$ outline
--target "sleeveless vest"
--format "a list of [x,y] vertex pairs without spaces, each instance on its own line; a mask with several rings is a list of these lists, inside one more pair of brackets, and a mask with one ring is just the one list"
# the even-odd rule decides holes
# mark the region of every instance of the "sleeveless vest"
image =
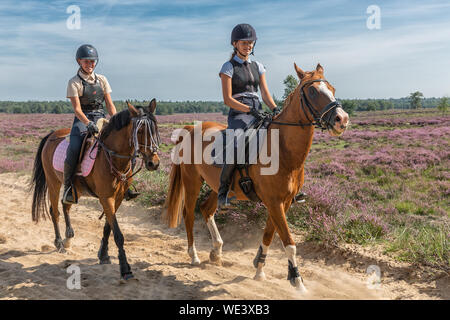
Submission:
[[242,64],[238,62],[233,59],[229,60],[233,66],[232,87],[232,95],[245,92],[257,92],[260,82],[260,77],[257,63],[253,60],[250,64],[246,61]]
[[102,87],[99,80],[95,74],[95,83],[91,84],[86,81],[79,75],[77,76],[82,80],[83,88],[83,94],[79,97],[81,106],[83,112],[90,112],[96,110],[103,109],[104,93]]

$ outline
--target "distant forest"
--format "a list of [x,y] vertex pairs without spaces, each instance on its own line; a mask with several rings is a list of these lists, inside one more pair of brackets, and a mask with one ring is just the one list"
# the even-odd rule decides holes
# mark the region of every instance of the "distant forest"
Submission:
[[[72,113],[73,110],[70,101],[28,101],[24,102],[10,101],[0,101],[0,113]],[[186,101],[180,102],[162,101],[158,101],[158,106],[156,110],[156,115],[163,115],[179,113],[203,113],[220,112],[226,114],[229,109],[223,102],[211,101]],[[411,101],[409,97],[394,99],[339,99],[345,110],[351,114],[355,111],[368,111],[394,109],[407,109],[411,108]],[[420,100],[423,108],[435,107],[439,104],[440,98],[425,98]],[[119,112],[126,107],[125,101],[113,101]],[[134,105],[147,105],[148,102],[138,101],[130,101]],[[274,97],[275,102],[282,108],[283,102]]]

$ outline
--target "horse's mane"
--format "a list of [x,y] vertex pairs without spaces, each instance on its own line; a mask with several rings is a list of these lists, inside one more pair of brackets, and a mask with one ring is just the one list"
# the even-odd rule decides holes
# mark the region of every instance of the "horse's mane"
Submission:
[[102,129],[99,139],[103,141],[103,140],[107,138],[113,130],[117,131],[125,127],[130,123],[131,117],[130,113],[128,109],[124,109],[111,117],[108,124]]
[[[283,108],[290,104],[292,99],[294,96],[296,92],[299,87],[301,82],[297,86],[287,97],[284,102]],[[306,72],[306,77],[310,76],[312,77],[314,73],[315,72]]]
[[[127,126],[130,123],[131,119],[131,115],[128,109],[125,109],[113,115],[110,119],[108,123],[101,131],[99,139],[103,141],[105,139],[109,136],[112,131],[118,131],[123,128]],[[143,112],[144,108],[145,107],[140,106],[135,106],[136,110],[142,109]],[[150,119],[154,120],[156,129],[156,120],[153,115]]]

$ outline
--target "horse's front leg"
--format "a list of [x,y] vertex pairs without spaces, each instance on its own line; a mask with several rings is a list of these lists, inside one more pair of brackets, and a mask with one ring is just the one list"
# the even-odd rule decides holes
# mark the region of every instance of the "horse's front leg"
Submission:
[[268,209],[270,218],[283,243],[288,260],[288,275],[287,280],[290,280],[291,285],[301,292],[305,293],[307,291],[303,284],[303,280],[299,273],[297,264],[296,259],[296,247],[289,230],[285,214],[283,205],[281,204],[278,206],[271,205]]
[[[108,249],[109,237],[111,232],[111,228],[110,225],[106,219],[103,231],[103,236],[98,253],[99,263],[102,264],[111,264],[110,256],[108,254]],[[115,201],[115,206],[114,208],[117,213],[118,209],[123,199],[124,198],[118,197],[117,197]]]
[[268,217],[264,231],[263,241],[261,243],[256,256],[253,262],[254,266],[257,270],[254,279],[257,280],[265,280],[266,278],[263,268],[265,265],[265,261],[269,247],[273,239],[275,228],[272,222],[270,217]]
[[111,264],[110,256],[108,254],[108,247],[109,237],[111,232],[111,228],[109,223],[107,222],[109,221],[105,221],[105,223],[103,231],[103,239],[102,237],[100,248],[98,252],[99,263],[102,264]]
[[124,238],[117,221],[115,213],[115,202],[114,198],[106,198],[100,199],[107,221],[113,233],[115,242],[117,246],[118,250],[118,256],[120,268],[121,278],[121,282],[134,278],[134,275],[132,274],[130,266],[127,261],[126,254],[124,248]]

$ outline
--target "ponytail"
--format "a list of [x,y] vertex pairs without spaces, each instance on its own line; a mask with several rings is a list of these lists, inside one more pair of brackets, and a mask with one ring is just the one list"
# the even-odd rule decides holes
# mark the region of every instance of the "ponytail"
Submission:
[[233,48],[233,53],[231,55],[230,60],[229,58],[230,61],[233,60],[233,59],[237,53],[237,49],[234,45]]

